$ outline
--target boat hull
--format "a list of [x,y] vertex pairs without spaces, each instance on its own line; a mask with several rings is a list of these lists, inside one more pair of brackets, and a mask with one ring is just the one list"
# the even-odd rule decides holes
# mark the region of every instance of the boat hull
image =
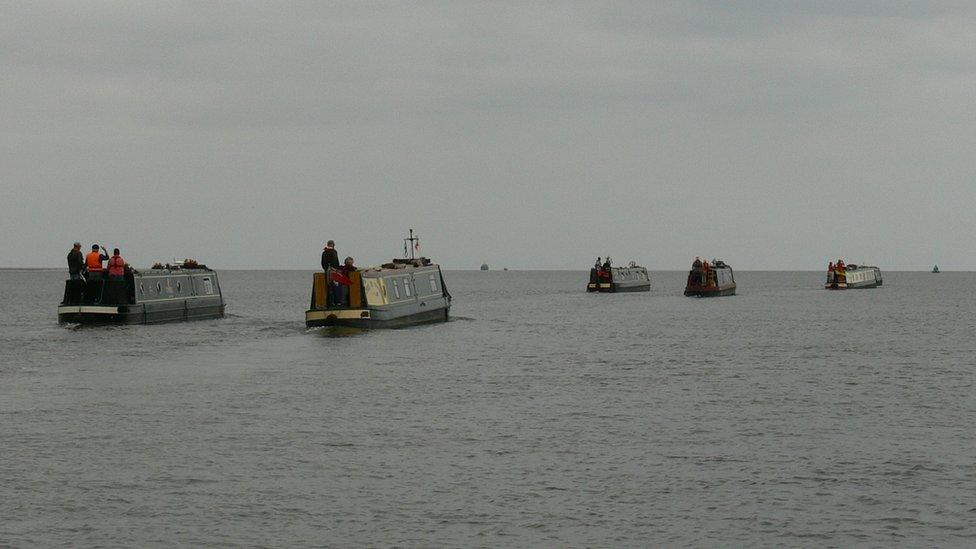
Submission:
[[381,312],[367,309],[352,310],[348,309],[328,310],[319,310],[311,309],[306,312],[306,328],[336,326],[342,326],[366,329],[393,329],[440,322],[445,322],[449,320],[449,308],[439,308],[398,316],[382,315]]
[[58,307],[58,323],[73,323],[91,325],[136,324],[154,324],[183,321],[214,319],[224,317],[224,304],[219,302],[207,303],[187,303],[146,304],[110,306],[92,305],[62,305]]
[[588,292],[618,293],[623,292],[643,292],[650,291],[650,281],[642,283],[609,283],[605,282],[601,283],[590,283],[586,286]]
[[736,295],[736,284],[723,287],[710,287],[690,286],[685,288],[684,295],[688,297],[715,297]]
[[824,289],[833,290],[861,289],[868,288],[874,288],[882,286],[884,282],[878,281],[873,282],[853,283],[828,283],[824,285]]

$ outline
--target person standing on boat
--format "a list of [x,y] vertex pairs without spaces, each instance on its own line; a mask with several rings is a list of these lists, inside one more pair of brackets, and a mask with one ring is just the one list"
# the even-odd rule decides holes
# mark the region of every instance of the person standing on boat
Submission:
[[333,240],[329,240],[323,251],[321,258],[321,264],[323,269],[326,273],[327,279],[329,286],[329,293],[330,303],[334,306],[340,303],[341,293],[338,282],[332,281],[331,270],[338,270],[340,266],[337,252],[335,248],[335,244]]
[[349,277],[350,273],[358,270],[354,265],[354,259],[351,257],[345,257],[343,266],[339,269],[338,284],[340,295],[338,303],[347,308],[350,304],[350,286],[352,282],[351,278]]
[[329,240],[322,253],[321,259],[321,263],[323,270],[327,271],[331,268],[337,269],[340,268],[337,251],[335,249],[335,244],[333,240]]
[[354,259],[351,257],[347,257],[344,259],[344,263],[340,270],[344,276],[348,277],[349,273],[354,272],[359,270],[354,264]]
[[84,280],[82,273],[85,263],[84,257],[80,250],[81,246],[81,242],[74,242],[72,250],[68,252],[67,259],[70,280]]
[[92,251],[86,256],[85,263],[89,273],[90,278],[93,280],[101,279],[104,271],[103,262],[111,258],[102,252],[98,244],[92,244]]
[[114,248],[113,255],[109,260],[108,265],[108,272],[109,280],[113,280],[120,281],[124,280],[125,266],[125,260],[121,257],[119,248]]

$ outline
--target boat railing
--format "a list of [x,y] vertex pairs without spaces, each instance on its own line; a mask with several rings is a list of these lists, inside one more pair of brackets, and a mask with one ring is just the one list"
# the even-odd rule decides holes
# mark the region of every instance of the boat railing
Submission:
[[134,304],[134,286],[130,276],[123,280],[101,279],[90,278],[86,280],[65,280],[65,290],[62,304],[67,305],[121,305]]

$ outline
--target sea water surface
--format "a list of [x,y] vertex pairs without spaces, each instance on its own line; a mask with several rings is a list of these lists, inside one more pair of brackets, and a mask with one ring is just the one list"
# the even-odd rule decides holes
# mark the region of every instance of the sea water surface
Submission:
[[0,530],[0,546],[529,546],[976,546],[976,342],[976,273],[886,273],[882,289],[825,292],[820,272],[738,272],[739,296],[710,299],[684,298],[682,272],[653,272],[651,293],[587,295],[585,272],[447,272],[444,278],[455,300],[450,323],[394,331],[306,330],[302,321],[312,281],[308,271],[222,271],[220,275],[228,306],[225,319],[163,325],[95,328],[57,325],[56,308],[63,290],[63,271],[0,271]]

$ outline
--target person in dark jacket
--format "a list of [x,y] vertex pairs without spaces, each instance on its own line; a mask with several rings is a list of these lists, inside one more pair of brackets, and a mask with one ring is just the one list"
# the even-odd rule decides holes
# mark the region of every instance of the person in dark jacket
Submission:
[[323,251],[321,258],[321,264],[324,271],[326,272],[330,302],[331,306],[337,306],[341,301],[341,291],[338,283],[331,280],[330,269],[337,270],[341,267],[335,247],[334,240],[329,240]]
[[72,249],[67,256],[67,260],[69,272],[69,276],[71,280],[84,280],[82,273],[85,263],[84,257],[80,250],[81,246],[80,242],[75,242]]
[[321,260],[322,269],[328,272],[329,268],[337,269],[341,267],[338,259],[338,255],[336,250],[334,241],[329,240],[322,253]]

